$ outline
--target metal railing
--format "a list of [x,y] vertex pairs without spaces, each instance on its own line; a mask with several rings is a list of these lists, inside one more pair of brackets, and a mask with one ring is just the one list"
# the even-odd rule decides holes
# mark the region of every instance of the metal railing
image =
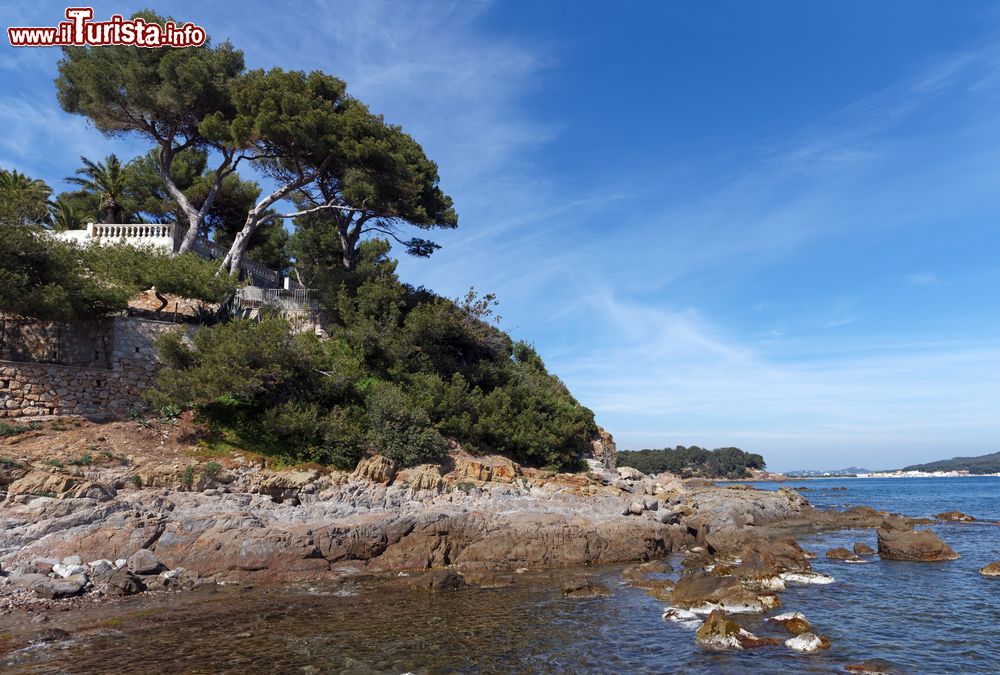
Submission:
[[318,304],[311,298],[309,289],[298,289],[294,290],[262,288],[251,286],[239,288],[232,301],[232,307],[234,311],[239,312],[244,310],[259,309],[266,306],[276,308],[285,313],[292,313],[315,312],[318,308]]

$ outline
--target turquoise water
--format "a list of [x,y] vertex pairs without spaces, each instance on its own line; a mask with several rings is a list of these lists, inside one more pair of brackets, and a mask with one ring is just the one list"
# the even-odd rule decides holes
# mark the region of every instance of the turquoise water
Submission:
[[[990,524],[941,524],[932,527],[963,556],[959,560],[941,563],[874,562],[856,565],[827,560],[822,554],[829,548],[863,541],[874,547],[876,538],[871,530],[818,535],[800,539],[803,546],[820,554],[813,566],[838,580],[831,586],[793,587],[782,593],[783,611],[803,611],[817,631],[832,638],[832,649],[813,655],[797,655],[780,646],[745,652],[712,652],[697,647],[692,630],[661,620],[662,603],[622,583],[619,568],[594,570],[611,589],[611,598],[569,599],[562,597],[559,581],[548,574],[517,576],[513,588],[433,595],[356,586],[302,585],[225,589],[211,596],[191,594],[133,604],[132,609],[146,607],[117,625],[60,645],[22,652],[0,661],[0,670],[15,672],[313,672],[397,673],[407,672],[696,673],[842,673],[847,664],[880,657],[905,673],[1000,673],[1000,579],[981,578],[977,569],[1000,556],[1000,527]],[[804,493],[817,506],[865,505],[920,516],[956,509],[983,519],[1000,520],[999,478],[965,479],[819,480],[789,482],[815,489]],[[758,617],[738,617],[741,623],[758,634],[786,637]]]

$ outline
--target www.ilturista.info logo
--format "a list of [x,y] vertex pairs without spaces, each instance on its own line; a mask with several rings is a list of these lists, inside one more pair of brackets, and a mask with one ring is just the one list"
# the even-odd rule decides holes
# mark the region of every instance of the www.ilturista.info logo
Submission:
[[163,25],[140,18],[126,19],[119,15],[112,15],[109,21],[92,22],[94,13],[91,7],[70,7],[65,10],[66,21],[61,21],[56,27],[11,27],[7,30],[10,44],[14,47],[55,46],[92,46],[125,45],[150,48],[202,46],[206,40],[206,31],[201,27],[189,22],[179,25],[172,21],[166,21]]

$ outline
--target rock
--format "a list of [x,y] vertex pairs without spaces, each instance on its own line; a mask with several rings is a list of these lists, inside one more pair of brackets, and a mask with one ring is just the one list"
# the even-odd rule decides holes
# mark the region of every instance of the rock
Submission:
[[[429,464],[423,464],[406,470],[406,479],[410,487],[415,490],[431,490],[437,492],[441,490],[443,483],[439,465]],[[403,477],[403,472],[400,472],[399,476]]]
[[108,576],[115,568],[114,564],[109,560],[102,560],[91,561],[88,565],[91,576],[101,578]]
[[617,470],[619,476],[622,480],[631,481],[640,481],[646,478],[646,475],[637,469],[630,467],[618,467]]
[[61,563],[60,559],[50,558],[35,558],[30,562],[26,571],[30,573],[47,575],[52,572],[54,566]]
[[641,515],[645,510],[644,505],[640,502],[633,502],[629,504],[626,515]]
[[658,511],[659,505],[659,501],[655,499],[644,499],[643,502],[644,509],[647,511],[651,511],[655,512]]
[[590,578],[582,575],[572,578],[563,583],[563,592],[566,597],[577,598],[609,597],[610,593],[607,587],[601,583],[595,582]]
[[33,589],[37,595],[44,598],[51,599],[59,599],[79,595],[83,590],[87,582],[86,576],[79,574],[63,579],[55,580],[51,580],[35,585]]
[[845,667],[845,671],[849,673],[854,673],[858,675],[894,675],[902,672],[899,668],[881,659],[871,659],[855,664],[850,664]]
[[734,649],[739,650],[769,645],[779,644],[778,640],[767,638],[761,638],[746,630],[730,619],[720,610],[716,609],[711,612],[703,624],[696,632],[696,640],[700,645],[718,649]]
[[307,470],[303,471],[262,471],[254,475],[245,488],[250,492],[269,496],[273,502],[278,503],[291,502],[299,499],[301,494],[306,493],[319,477],[319,472],[315,470]]
[[866,544],[861,542],[856,542],[853,546],[853,550],[855,554],[859,556],[868,555],[873,555],[876,551]]
[[444,592],[460,590],[467,585],[463,577],[456,571],[449,569],[431,571],[413,578],[406,585],[412,589],[433,592]]
[[828,550],[826,553],[826,557],[830,559],[841,560],[856,560],[857,556],[851,551],[842,547],[838,547]]
[[1000,576],[1000,561],[996,561],[987,565],[980,569],[980,574],[984,576],[991,577],[996,577]]
[[361,460],[356,467],[353,475],[357,478],[368,480],[374,483],[386,485],[391,484],[396,474],[396,464],[393,460],[377,454]]
[[124,596],[133,595],[144,591],[145,587],[142,581],[136,576],[124,568],[116,568],[110,575],[108,579],[109,593],[113,595]]
[[77,566],[82,564],[82,560],[80,556],[76,555],[72,555],[74,556],[69,556],[62,559],[62,564],[69,566]]
[[829,640],[818,636],[811,632],[804,632],[785,641],[784,644],[788,648],[798,652],[809,653],[819,651],[819,650],[829,648],[830,644]]
[[956,511],[947,511],[935,515],[934,518],[949,522],[976,522],[975,518],[966,514]]
[[794,635],[799,635],[811,631],[811,626],[805,616],[799,612],[787,612],[767,619],[768,621],[777,623]]
[[30,636],[29,641],[34,644],[60,641],[69,638],[71,634],[65,630],[57,628],[50,628]]
[[50,581],[50,577],[44,574],[32,573],[28,573],[11,575],[11,578],[14,584],[20,587],[25,588],[30,590],[42,583]]
[[677,582],[670,595],[670,605],[684,609],[701,609],[720,608],[732,613],[763,613],[772,602],[749,590],[735,577],[721,577],[705,573],[683,575]]
[[590,439],[591,448],[591,452],[593,459],[599,462],[607,469],[614,470],[617,465],[617,456],[616,445],[611,435],[599,426]]
[[930,562],[953,560],[960,557],[957,553],[930,530],[913,530],[911,525],[899,518],[886,518],[877,530],[878,544],[878,553],[882,559],[891,560]]
[[[58,564],[53,566],[52,571],[55,574],[59,577],[64,579],[78,574],[84,574],[88,571],[86,567],[77,563],[75,564]],[[77,556],[76,560],[80,560]]]
[[658,511],[655,517],[659,523],[670,525],[679,523],[683,514],[679,511],[673,511],[665,509],[664,510]]
[[154,553],[147,549],[140,549],[128,558],[128,568],[132,573],[140,575],[151,575],[160,573],[165,567]]

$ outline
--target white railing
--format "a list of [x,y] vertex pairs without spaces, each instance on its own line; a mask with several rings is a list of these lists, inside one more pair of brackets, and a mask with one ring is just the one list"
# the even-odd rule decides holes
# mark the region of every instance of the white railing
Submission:
[[87,231],[95,238],[160,238],[173,237],[173,224],[100,224],[88,223]]

